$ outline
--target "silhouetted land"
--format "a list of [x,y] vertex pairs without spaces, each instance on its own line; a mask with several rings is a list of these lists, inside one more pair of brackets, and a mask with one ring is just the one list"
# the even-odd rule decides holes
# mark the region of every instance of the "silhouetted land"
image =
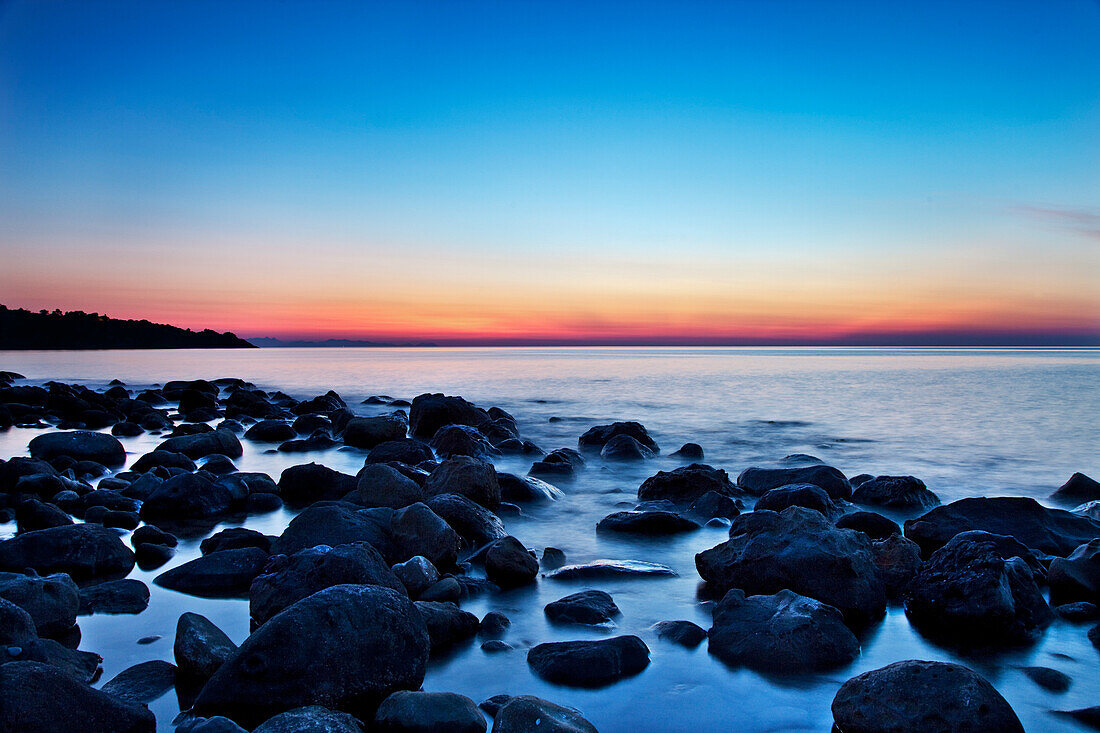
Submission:
[[338,339],[333,338],[324,340],[286,340],[270,337],[256,337],[249,339],[249,343],[264,348],[337,347],[434,347],[438,345],[431,342],[403,343],[378,342],[366,340]]
[[23,309],[12,309],[0,304],[0,349],[15,350],[46,349],[159,349],[182,348],[257,348],[231,333],[221,333],[208,329],[198,332],[169,325],[153,323],[145,320],[121,320],[98,314],[79,311],[63,312],[59,310],[34,312]]

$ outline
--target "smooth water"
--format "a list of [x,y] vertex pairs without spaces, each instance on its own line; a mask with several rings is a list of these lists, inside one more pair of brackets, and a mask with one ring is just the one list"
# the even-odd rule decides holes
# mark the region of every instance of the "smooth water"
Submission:
[[[709,528],[674,538],[635,539],[594,532],[599,518],[633,504],[638,485],[651,474],[680,465],[667,455],[688,440],[702,444],[707,462],[731,473],[794,453],[811,453],[849,474],[908,473],[919,477],[946,502],[965,496],[1028,495],[1042,501],[1074,471],[1100,475],[1100,350],[926,349],[593,348],[449,349],[282,349],[235,351],[0,352],[0,369],[22,372],[31,384],[56,379],[102,388],[115,377],[136,389],[174,379],[237,377],[302,398],[334,389],[361,415],[389,411],[357,403],[373,393],[409,398],[427,390],[461,395],[482,406],[498,405],[515,415],[523,435],[545,449],[574,446],[587,427],[615,420],[640,420],[661,445],[663,455],[642,465],[604,464],[596,456],[575,482],[561,484],[566,498],[505,520],[509,532],[532,548],[561,547],[571,563],[603,558],[647,560],[671,565],[680,575],[674,578],[573,584],[541,578],[536,586],[464,602],[477,615],[500,609],[513,621],[506,638],[517,650],[490,656],[473,643],[431,663],[424,689],[459,692],[479,701],[496,693],[533,694],[579,708],[602,731],[829,730],[829,705],[840,683],[855,674],[906,658],[958,661],[985,675],[1010,702],[1028,730],[1079,730],[1071,721],[1047,711],[1091,706],[1100,700],[1100,658],[1085,637],[1088,626],[1057,621],[1034,646],[967,658],[918,636],[897,606],[862,636],[863,653],[852,665],[825,675],[775,677],[723,666],[701,646],[692,651],[658,640],[648,627],[659,620],[688,619],[709,628],[709,616],[700,601],[693,554],[725,540],[725,529]],[[157,658],[171,661],[176,618],[188,609],[208,616],[239,643],[249,632],[247,601],[199,599],[153,586],[154,576],[199,555],[197,539],[184,541],[171,563],[151,573],[133,572],[152,589],[151,606],[139,616],[81,616],[82,648],[102,654],[105,681],[134,663]],[[550,685],[531,674],[525,660],[527,647],[542,642],[613,634],[636,633],[650,646],[652,662],[640,675],[596,691]],[[613,631],[551,626],[541,611],[546,603],[588,586],[610,591],[623,613]],[[361,467],[365,452],[342,450],[303,454],[267,454],[269,446],[244,443],[245,455],[235,463],[241,470],[264,471],[276,478],[285,467],[313,460],[352,474]],[[1044,692],[1018,670],[1023,665],[1052,666],[1075,680],[1066,694]],[[0,456],[24,455],[33,430],[13,429],[0,435]],[[277,535],[293,515],[281,511],[249,519],[244,525]],[[179,704],[172,692],[151,704],[162,730],[169,730]],[[134,459],[159,443],[159,436],[122,439]],[[506,457],[497,468],[522,474],[531,461]],[[150,634],[163,637],[150,645],[135,643]]]

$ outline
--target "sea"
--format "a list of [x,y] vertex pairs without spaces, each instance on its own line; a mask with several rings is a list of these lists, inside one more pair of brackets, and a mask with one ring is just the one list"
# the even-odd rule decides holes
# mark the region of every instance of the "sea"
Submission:
[[[334,389],[358,415],[382,414],[394,408],[361,403],[372,394],[408,399],[428,391],[462,396],[482,407],[499,406],[516,417],[522,436],[546,450],[573,446],[589,427],[625,419],[643,423],[662,448],[659,456],[643,463],[604,463],[597,455],[573,481],[559,483],[564,498],[503,518],[509,532],[530,548],[560,547],[571,564],[598,559],[642,560],[671,566],[676,577],[580,583],[541,578],[534,586],[465,601],[462,607],[480,616],[497,609],[513,622],[505,638],[516,650],[489,655],[473,642],[431,661],[423,689],[461,693],[479,702],[495,694],[533,694],[580,710],[601,731],[829,731],[831,702],[840,684],[854,675],[904,659],[955,661],[983,674],[1011,704],[1027,730],[1081,731],[1073,721],[1050,712],[1094,705],[1100,700],[1100,654],[1086,639],[1087,626],[1058,620],[1031,646],[971,653],[939,645],[913,629],[899,605],[861,634],[862,654],[848,666],[821,675],[769,675],[727,666],[707,653],[706,643],[691,650],[659,640],[650,628],[658,621],[686,619],[709,628],[709,611],[694,564],[695,553],[724,541],[727,530],[716,526],[669,538],[615,536],[594,531],[602,516],[634,506],[638,487],[647,476],[682,464],[669,455],[687,441],[702,445],[706,462],[735,476],[748,466],[769,465],[795,452],[815,456],[847,474],[911,474],[921,479],[945,502],[972,496],[1028,496],[1042,502],[1076,470],[1100,479],[1100,350],[1069,348],[531,348],[306,348],[302,349],[0,352],[0,369],[21,372],[32,385],[54,380],[103,388],[114,378],[137,390],[177,379],[236,377],[304,399]],[[133,664],[153,659],[171,660],[176,620],[185,610],[204,614],[240,643],[249,633],[248,600],[195,598],[153,585],[156,575],[200,555],[199,537],[184,540],[171,562],[154,572],[133,571],[153,591],[148,609],[138,615],[80,616],[81,648],[103,655],[102,683]],[[602,689],[579,689],[542,682],[526,665],[526,650],[537,643],[635,633],[651,647],[651,664],[640,674]],[[553,626],[542,613],[546,603],[591,586],[611,593],[622,614],[611,628]],[[243,439],[245,455],[234,462],[240,470],[266,472],[277,480],[283,468],[313,461],[354,475],[366,452],[346,449],[284,455]],[[1054,667],[1074,680],[1068,690],[1057,694],[1038,687],[1020,669],[1030,665]],[[0,434],[0,457],[24,456],[35,430],[14,428]],[[278,535],[295,514],[287,509],[247,519],[243,526]],[[161,731],[171,731],[180,703],[172,690],[151,704]],[[123,438],[131,462],[157,445],[163,436]],[[508,457],[497,460],[498,470],[526,474],[531,458]],[[900,522],[919,513],[884,512]],[[15,533],[12,523],[0,525],[0,538]]]

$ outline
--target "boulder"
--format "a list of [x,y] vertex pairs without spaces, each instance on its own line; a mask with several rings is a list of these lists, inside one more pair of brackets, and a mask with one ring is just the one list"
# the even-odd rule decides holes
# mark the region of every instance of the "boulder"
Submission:
[[283,471],[278,482],[279,495],[290,505],[303,505],[318,501],[340,499],[357,488],[357,478],[344,474],[315,463],[289,467]]
[[429,497],[441,494],[459,494],[489,509],[495,509],[500,503],[501,496],[495,470],[491,464],[466,456],[455,456],[444,461],[431,472],[423,487],[424,493]]
[[230,458],[240,458],[244,451],[238,438],[233,432],[226,430],[212,430],[207,432],[168,438],[158,446],[157,451],[167,451],[181,453],[193,459],[197,459],[215,453],[224,455]]
[[404,560],[419,555],[426,557],[437,567],[450,568],[455,565],[461,544],[461,538],[448,523],[423,503],[416,503],[394,512],[391,524],[391,532],[398,558]]
[[790,507],[782,512],[754,511],[734,518],[729,531],[730,540],[696,555],[696,567],[710,587],[723,593],[735,587],[752,594],[770,594],[787,589],[836,607],[851,621],[862,622],[883,614],[886,602],[885,584],[874,558],[870,540],[860,532],[835,528],[819,512],[801,507]]
[[873,541],[873,551],[875,561],[880,570],[885,583],[888,597],[893,599],[902,597],[908,586],[922,566],[919,546],[899,534],[892,534],[884,539]]
[[190,457],[179,452],[159,449],[139,457],[129,470],[139,473],[145,473],[156,468],[176,468],[191,472],[196,469],[196,464]]
[[385,699],[376,713],[373,730],[383,733],[433,733],[446,730],[450,733],[485,733],[487,726],[484,718],[474,702],[469,698],[452,693],[411,691],[397,691]]
[[463,425],[448,425],[439,429],[431,439],[430,445],[434,452],[442,458],[449,458],[455,456],[466,456],[484,460],[501,455],[501,451],[494,446],[490,441],[475,428]]
[[272,557],[263,573],[252,582],[249,593],[251,619],[262,624],[279,612],[300,600],[328,587],[346,584],[369,584],[390,588],[405,594],[405,589],[378,552],[367,543],[351,543],[334,547],[320,546],[302,550],[290,556]]
[[76,581],[111,575],[125,576],[134,568],[134,553],[123,544],[116,532],[95,524],[75,524],[24,533],[0,543],[0,570],[21,571],[30,567],[40,574],[66,573]]
[[35,640],[38,636],[34,621],[24,609],[0,596],[0,647],[23,647]]
[[707,631],[696,624],[686,620],[660,621],[652,627],[660,639],[666,640],[688,648],[695,648],[708,636]]
[[254,546],[239,549],[225,550],[205,555],[173,568],[155,578],[153,582],[162,587],[196,596],[212,598],[246,596],[253,581],[264,569],[269,557],[268,553]]
[[658,444],[653,440],[644,426],[637,422],[627,421],[592,427],[581,436],[578,441],[578,447],[582,450],[589,450],[595,452],[600,452],[611,441],[619,436],[628,437],[640,445],[652,454],[660,453]]
[[339,712],[317,705],[311,705],[284,712],[270,718],[258,727],[252,733],[362,733],[363,729],[356,718],[346,713]]
[[556,580],[590,580],[616,578],[648,578],[676,576],[676,572],[668,566],[656,563],[632,560],[612,560],[602,559],[586,563],[561,566],[546,576]]
[[1081,472],[1075,472],[1070,479],[1055,491],[1050,497],[1057,501],[1073,504],[1077,504],[1091,501],[1100,500],[1100,483]]
[[670,511],[643,510],[641,511],[622,511],[613,513],[602,519],[597,525],[597,530],[646,535],[670,535],[699,530],[700,524]]
[[148,606],[150,595],[148,587],[142,581],[135,579],[122,579],[102,583],[81,588],[79,592],[80,605],[79,614],[107,613],[112,614],[139,614]]
[[175,686],[177,668],[173,664],[160,660],[153,660],[137,664],[124,670],[103,685],[101,691],[126,701],[139,704],[148,704]]
[[393,574],[402,585],[410,597],[417,598],[440,580],[440,574],[431,561],[422,556],[415,556],[403,562],[396,564],[391,569]]
[[119,698],[86,685],[60,669],[47,664],[28,661],[21,661],[0,665],[0,700],[5,701],[0,707],[0,730],[24,733],[54,733],[58,731],[111,731],[117,733],[154,733],[156,726],[154,715],[145,707]]
[[207,479],[201,472],[196,474],[181,474],[171,477],[155,488],[146,500],[141,504],[140,513],[142,519],[152,522],[184,522],[188,520],[217,517],[228,512],[234,504],[234,496],[224,484]]
[[502,521],[496,515],[462,495],[456,494],[439,494],[427,500],[427,506],[446,521],[459,535],[466,547],[475,548],[480,547],[507,535]]
[[604,460],[613,461],[640,461],[653,458],[656,454],[650,449],[629,435],[621,434],[612,438],[604,444],[599,454]]
[[649,649],[641,639],[636,636],[628,635],[599,640],[585,640],[541,643],[528,651],[527,662],[537,676],[553,683],[581,687],[601,687],[639,673],[649,664]]
[[515,537],[506,536],[491,543],[485,555],[485,564],[486,574],[489,580],[504,589],[517,587],[533,582],[538,572],[538,562]]
[[704,520],[716,518],[724,518],[731,519],[739,515],[742,506],[741,501],[715,491],[709,491],[693,502],[688,509],[689,513]]
[[342,544],[365,542],[371,545],[386,559],[390,561],[395,553],[390,528],[393,511],[388,509],[359,509],[348,505],[334,504],[321,504],[307,508],[291,521],[280,537],[272,544],[272,552],[288,555],[319,545],[337,546]]
[[220,531],[201,541],[200,546],[201,554],[206,555],[225,550],[241,549],[250,547],[257,548],[270,553],[273,537],[254,530],[241,527],[232,527]]
[[439,429],[447,425],[464,425],[479,428],[492,422],[488,413],[460,397],[436,394],[422,394],[414,398],[410,407],[409,420],[410,433],[417,438],[431,439]]
[[193,680],[204,681],[211,677],[223,663],[236,652],[237,647],[226,634],[208,619],[198,614],[186,612],[178,619],[174,644],[174,656],[179,672],[182,676]]
[[692,503],[710,491],[726,496],[735,496],[740,493],[730,481],[727,473],[723,470],[714,468],[705,464],[696,463],[677,468],[671,471],[661,471],[645,480],[638,489],[638,498],[643,501],[668,500],[677,503]]
[[518,476],[514,474],[497,472],[498,484],[500,488],[502,500],[513,503],[544,502],[556,500],[565,496],[561,490],[546,482],[530,476]]
[[759,496],[772,489],[791,484],[812,484],[823,488],[833,500],[850,500],[852,495],[852,487],[846,477],[838,470],[830,466],[815,464],[778,468],[750,467],[741,472],[737,479],[737,486],[747,493]]
[[32,438],[28,447],[32,458],[50,461],[62,456],[78,460],[92,460],[109,467],[121,466],[125,461],[125,449],[117,438],[108,434],[82,430],[46,433]]
[[556,623],[592,625],[609,623],[621,613],[610,594],[599,590],[588,590],[572,594],[546,605],[544,612],[548,619]]
[[345,425],[343,435],[344,443],[350,446],[363,449],[371,449],[380,444],[389,441],[396,441],[406,438],[408,427],[407,418],[403,412],[398,411],[388,415],[369,417],[354,417]]
[[244,434],[244,438],[257,442],[276,443],[281,443],[296,437],[297,433],[292,426],[281,420],[267,419],[254,423]]
[[529,470],[528,475],[533,476],[543,476],[561,479],[569,479],[574,477],[577,472],[585,467],[585,461],[579,452],[566,448],[561,448],[550,452],[534,463]]
[[905,536],[915,541],[926,556],[943,546],[958,533],[969,530],[980,530],[995,534],[1011,536],[1028,547],[1052,555],[1065,556],[1082,544],[1100,535],[1100,521],[1096,521],[1062,510],[1045,508],[1033,499],[1021,497],[1000,497],[996,498],[966,498],[931,510],[917,519],[906,521],[904,527]]
[[374,446],[368,454],[365,462],[369,464],[395,461],[411,465],[417,465],[426,461],[432,461],[435,457],[431,449],[425,443],[409,438],[403,438],[398,440],[385,441]]
[[852,492],[852,501],[858,504],[866,504],[896,508],[932,508],[940,503],[938,496],[927,488],[923,481],[912,476],[895,476],[881,475],[860,483]]
[[859,641],[845,625],[842,614],[836,608],[787,590],[771,595],[746,596],[743,590],[733,589],[726,594],[715,609],[712,629],[708,632],[710,652],[727,664],[768,672],[803,673],[832,669],[852,661],[859,653]]
[[856,676],[844,683],[833,700],[831,708],[836,728],[847,733],[938,733],[942,731],[1020,733],[1024,730],[1014,711],[1004,699],[986,680],[967,668],[953,663],[910,660],[897,662]]
[[498,710],[495,716],[492,733],[597,733],[595,727],[582,716],[576,709],[564,707],[533,696],[523,695],[509,698]]
[[387,507],[399,509],[424,500],[423,492],[418,484],[389,465],[381,464],[368,464],[357,474],[357,489],[348,495],[348,499],[367,507]]
[[681,448],[670,454],[672,457],[687,461],[700,461],[704,459],[704,452],[702,448],[699,444],[689,442],[684,444]]
[[854,511],[843,515],[835,523],[835,527],[855,530],[865,533],[871,540],[881,540],[891,535],[901,535],[901,528],[896,522],[878,513],[866,511]]
[[16,505],[15,516],[18,532],[23,533],[37,530],[63,526],[73,524],[72,520],[66,512],[54,505],[28,498]]
[[0,572],[0,597],[24,610],[33,620],[37,636],[61,636],[73,629],[80,606],[79,589],[67,574],[59,573],[44,577],[16,573]]
[[475,615],[461,609],[454,602],[425,601],[415,601],[415,606],[425,624],[430,642],[432,653],[443,651],[476,635],[479,628],[479,621]]
[[1100,536],[1080,546],[1065,558],[1054,558],[1050,563],[1047,579],[1051,590],[1051,596],[1061,602],[1072,601],[1100,601]]
[[754,508],[758,510],[769,510],[779,512],[791,506],[799,506],[817,511],[824,516],[834,516],[838,508],[833,502],[825,490],[816,485],[803,483],[781,486],[767,491],[759,497]]

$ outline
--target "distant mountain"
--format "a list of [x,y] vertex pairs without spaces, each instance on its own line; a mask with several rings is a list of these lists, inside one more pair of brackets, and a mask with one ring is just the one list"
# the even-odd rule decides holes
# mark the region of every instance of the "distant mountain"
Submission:
[[0,350],[32,350],[153,349],[202,348],[255,348],[253,345],[231,333],[220,333],[208,329],[198,332],[169,325],[152,323],[146,320],[120,320],[96,313],[86,313],[82,311],[64,312],[59,310],[34,312],[23,309],[12,309],[0,304]]
[[269,337],[255,337],[247,340],[253,345],[263,348],[297,348],[308,347],[312,348],[355,347],[435,347],[438,345],[432,342],[400,343],[377,342],[366,340],[330,339],[319,341],[295,340],[285,340]]

